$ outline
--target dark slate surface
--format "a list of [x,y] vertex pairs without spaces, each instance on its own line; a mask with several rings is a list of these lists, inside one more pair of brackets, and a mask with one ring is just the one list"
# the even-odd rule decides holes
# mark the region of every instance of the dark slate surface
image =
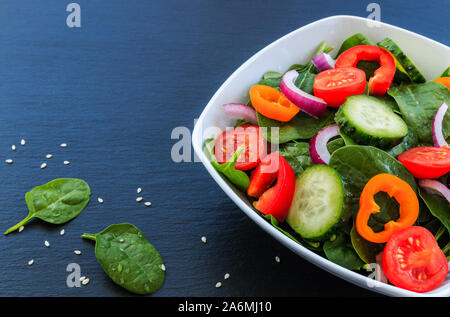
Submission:
[[[166,283],[155,296],[369,296],[374,294],[350,284],[310,264],[279,244],[243,215],[208,175],[200,163],[172,163],[170,155],[172,129],[177,126],[193,127],[193,122],[220,84],[242,63],[261,48],[290,31],[321,18],[338,14],[367,16],[366,3],[359,1],[202,1],[128,1],[124,0],[98,1],[78,0],[82,10],[82,27],[70,29],[65,25],[67,2],[56,0],[1,0],[0,5],[0,154],[1,189],[0,228],[6,229],[27,215],[24,193],[35,186],[59,177],[79,177],[89,182],[93,194],[90,204],[78,218],[62,226],[47,225],[37,219],[28,224],[23,232],[1,237],[0,249],[1,296],[129,296],[110,281],[95,260],[93,243],[80,239],[82,232],[97,232],[112,223],[131,222],[138,226],[161,253],[167,266]],[[403,27],[448,44],[447,20],[449,12],[448,1],[379,1],[382,9],[382,21]],[[83,274],[92,280],[88,286],[73,289],[66,286],[66,265],[73,262],[80,264]],[[143,188],[142,196],[153,203],[151,209],[135,202],[137,186]],[[232,275],[218,290],[214,286],[228,272]],[[199,240],[202,235],[209,239],[206,245]],[[44,248],[44,240],[50,240],[51,248]],[[24,147],[19,145],[21,137],[28,141]],[[8,158],[15,160],[11,166],[3,162]],[[75,256],[73,249],[80,249],[84,254]],[[44,160],[49,165],[43,170],[39,168]],[[47,152],[54,155],[51,160],[44,159]],[[275,254],[281,257],[281,264],[274,261]],[[97,204],[97,196],[104,199],[103,205]],[[65,149],[58,147],[63,141],[69,145]],[[17,144],[16,152],[10,151],[11,144]],[[33,258],[36,263],[30,267],[26,263]],[[58,235],[63,227],[67,233],[63,236]],[[67,166],[63,164],[64,159],[72,163]]]

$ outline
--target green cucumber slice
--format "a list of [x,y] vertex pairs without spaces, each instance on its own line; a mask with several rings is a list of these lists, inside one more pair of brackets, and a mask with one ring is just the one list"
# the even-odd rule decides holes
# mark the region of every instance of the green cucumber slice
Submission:
[[331,167],[324,165],[315,165],[308,168],[301,174],[297,176],[296,180],[294,196],[286,221],[292,229],[304,238],[314,240],[320,240],[328,237],[334,227],[340,220],[343,208],[344,192],[342,182],[337,172]]
[[340,108],[336,115],[335,119],[341,131],[358,144],[365,145],[371,145],[379,147],[386,147],[390,146],[395,142],[404,137],[408,132],[408,127],[401,117],[394,113],[390,107],[380,100],[371,96],[361,95],[349,96],[345,103]]

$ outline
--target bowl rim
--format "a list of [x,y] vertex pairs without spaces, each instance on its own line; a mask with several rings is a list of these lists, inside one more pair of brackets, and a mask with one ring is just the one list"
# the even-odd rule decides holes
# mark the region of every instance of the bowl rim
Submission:
[[[202,149],[204,141],[200,133],[207,111],[215,105],[215,101],[221,93],[222,90],[252,63],[268,50],[280,42],[288,39],[295,34],[317,26],[326,23],[336,20],[359,21],[374,21],[369,19],[361,17],[349,15],[334,15],[313,22],[296,29],[279,38],[261,49],[249,58],[230,75],[217,90],[208,102],[200,116],[196,121],[192,135],[192,144],[195,153],[201,161],[211,176],[233,202],[251,219],[259,226],[282,244],[311,263],[334,275],[360,287],[382,294],[392,296],[407,296],[411,297],[422,296],[450,296],[450,282],[435,290],[425,293],[418,293],[399,288],[395,286],[377,281],[356,272],[343,267],[312,251],[301,245],[282,233],[257,213],[250,207],[236,194],[232,188],[213,167],[204,154]],[[448,46],[419,34],[384,22],[377,22],[382,26],[392,28],[406,33],[410,36],[433,42],[436,45],[448,50]]]

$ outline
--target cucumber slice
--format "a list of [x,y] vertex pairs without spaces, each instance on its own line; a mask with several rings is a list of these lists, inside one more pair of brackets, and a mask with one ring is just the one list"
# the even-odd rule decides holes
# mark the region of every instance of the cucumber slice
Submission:
[[405,72],[409,77],[412,82],[421,83],[425,83],[426,81],[425,77],[421,73],[418,69],[412,62],[404,53],[396,43],[389,38],[385,38],[385,39],[378,43],[377,45],[389,51],[393,55],[396,60],[397,68],[398,69],[398,65],[402,66],[401,72]]
[[297,176],[296,180],[294,196],[286,221],[293,230],[306,239],[317,240],[321,240],[328,237],[332,232],[333,227],[339,222],[343,209],[344,191],[342,182],[337,172],[331,167],[324,165],[315,165],[308,168],[301,174]]
[[371,145],[383,148],[391,145],[395,142],[404,137],[408,132],[408,127],[401,117],[394,113],[390,107],[380,100],[371,96],[361,95],[349,96],[345,103],[340,108],[336,114],[335,119],[341,131],[358,144],[365,145]]

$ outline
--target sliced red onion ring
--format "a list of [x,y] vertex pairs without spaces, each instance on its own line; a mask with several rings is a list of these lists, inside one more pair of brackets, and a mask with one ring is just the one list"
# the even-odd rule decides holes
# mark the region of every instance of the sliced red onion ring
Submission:
[[450,204],[450,191],[448,187],[440,182],[436,180],[428,179],[420,179],[419,182],[419,186],[423,188],[429,192],[433,194],[438,194],[444,197]]
[[334,68],[335,67],[335,63],[334,59],[328,54],[326,53],[322,53],[312,58],[312,61],[313,63],[319,71],[322,71]]
[[251,123],[257,125],[257,120],[256,111],[251,107],[243,104],[233,103],[229,103],[223,105],[224,110],[227,117],[231,119],[242,119],[246,120]]
[[433,123],[432,130],[433,128],[433,136],[434,144],[436,147],[449,146],[444,137],[443,134],[442,129],[443,131],[442,123],[445,115],[448,108],[447,104],[444,102],[438,109],[434,118]]
[[331,126],[324,129],[320,131],[315,135],[311,141],[309,148],[309,152],[311,160],[315,164],[323,164],[328,165],[331,156],[327,148],[327,144],[331,138],[339,136],[339,128],[336,124],[336,126]]
[[321,117],[324,113],[327,107],[327,103],[322,99],[318,98],[303,91],[295,86],[295,81],[299,75],[296,70],[291,70],[286,73],[282,78],[280,86],[282,92],[287,99],[288,99],[298,107],[304,112],[316,118]]

